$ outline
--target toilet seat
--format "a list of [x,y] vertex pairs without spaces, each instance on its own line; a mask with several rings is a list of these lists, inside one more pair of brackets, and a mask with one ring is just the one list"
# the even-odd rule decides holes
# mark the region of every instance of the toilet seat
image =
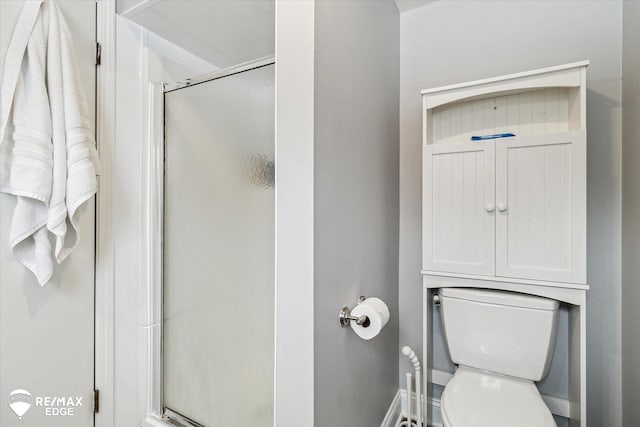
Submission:
[[445,427],[557,427],[550,411],[542,399],[540,394],[534,383],[530,381],[490,373],[460,366],[444,389],[441,400],[441,413]]

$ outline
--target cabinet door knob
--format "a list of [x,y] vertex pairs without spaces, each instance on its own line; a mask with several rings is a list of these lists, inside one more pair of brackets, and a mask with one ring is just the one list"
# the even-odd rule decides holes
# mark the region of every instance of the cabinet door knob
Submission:
[[495,209],[495,205],[492,203],[487,203],[485,206],[486,211],[489,212],[489,213],[494,211]]
[[500,212],[503,212],[507,210],[507,205],[504,203],[499,203],[497,207]]

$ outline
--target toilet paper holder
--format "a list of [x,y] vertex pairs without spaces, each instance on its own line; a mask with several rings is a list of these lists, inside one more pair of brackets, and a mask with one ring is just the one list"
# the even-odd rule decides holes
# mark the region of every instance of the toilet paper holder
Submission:
[[[370,325],[370,320],[368,316],[364,315],[357,317],[351,315],[351,310],[346,305],[339,311],[339,322],[341,327],[348,327],[351,321],[355,321],[357,325],[362,326],[366,328]],[[364,296],[360,296],[357,304],[362,303],[367,298]]]

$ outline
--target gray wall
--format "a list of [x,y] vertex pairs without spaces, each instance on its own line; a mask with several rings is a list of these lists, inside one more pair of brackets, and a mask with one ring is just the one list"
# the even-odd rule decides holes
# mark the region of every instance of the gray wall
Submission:
[[[94,378],[94,206],[93,199],[80,209],[80,242],[68,259],[61,265],[56,265],[56,273],[44,287],[39,286],[32,273],[17,262],[11,251],[8,236],[15,203],[15,197],[0,193],[0,427],[85,427],[93,424],[92,398]],[[95,2],[60,1],[59,5],[74,37],[74,48],[77,54],[78,78],[90,106],[94,106],[95,74]],[[21,421],[6,404],[9,393],[16,389],[26,389],[34,396],[77,396],[83,398],[84,406],[75,408],[73,416],[64,417],[46,416],[44,408],[32,406]],[[23,2],[24,1],[0,1],[0,70],[2,70],[5,54]]]
[[[393,1],[364,2],[318,1],[316,5],[315,34],[315,252],[315,425],[319,427],[338,426],[369,427],[379,425],[397,390],[398,342],[398,186],[399,14]],[[352,331],[338,327],[337,312],[341,306],[354,304],[359,295],[382,297],[391,310],[391,319],[379,336],[369,341],[360,340]]]
[[[421,89],[501,75],[587,59],[592,60],[588,72],[588,279],[591,289],[588,295],[588,421],[591,426],[621,426],[620,307],[620,269],[621,137],[620,132],[622,3],[618,1],[565,1],[543,2],[515,1],[441,1],[401,14],[400,186],[400,253],[399,278],[400,342],[421,349],[421,206]],[[566,392],[566,347],[558,349],[546,391],[560,396]],[[437,368],[451,369],[445,353],[438,353],[434,363]],[[409,370],[409,364],[403,359],[400,364],[400,375]],[[560,327],[566,331],[566,316]]]
[[640,407],[637,403],[637,398],[640,393],[640,340],[637,333],[640,328],[640,311],[637,307],[640,296],[640,124],[640,51],[637,44],[640,39],[640,2],[633,0],[625,0],[623,7],[623,37],[622,126],[622,243],[622,373],[623,417],[625,427],[640,425]]

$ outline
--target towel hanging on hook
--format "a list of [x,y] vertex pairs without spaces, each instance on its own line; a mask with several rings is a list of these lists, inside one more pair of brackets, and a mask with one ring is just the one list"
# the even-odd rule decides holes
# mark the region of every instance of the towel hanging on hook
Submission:
[[79,236],[77,212],[79,208],[96,193],[98,161],[91,116],[77,76],[71,33],[55,1],[36,0],[24,2],[6,54],[0,97],[0,191],[17,197],[8,240],[18,261],[34,273],[39,283],[43,285],[54,275],[54,261],[61,264],[78,244]]

